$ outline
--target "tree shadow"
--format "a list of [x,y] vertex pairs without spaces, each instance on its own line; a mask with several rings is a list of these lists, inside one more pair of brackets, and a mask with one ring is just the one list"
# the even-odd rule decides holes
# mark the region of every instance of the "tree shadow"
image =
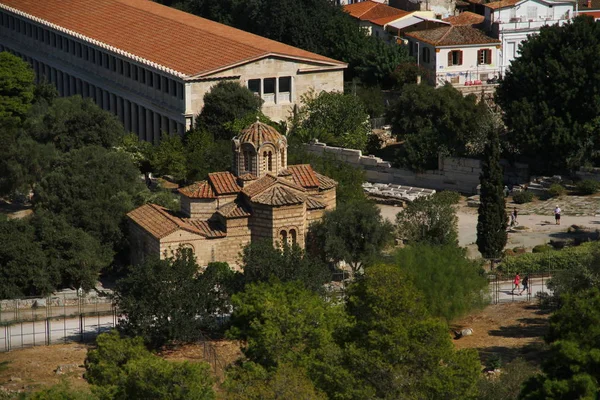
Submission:
[[548,326],[548,322],[546,318],[522,318],[516,321],[520,322],[518,325],[502,326],[498,329],[489,331],[489,336],[498,336],[512,338],[525,338],[542,337],[546,333]]
[[500,357],[502,364],[505,364],[510,362],[517,358],[522,358],[525,360],[539,365],[545,357],[548,347],[545,343],[533,343],[520,347],[492,346],[478,349],[481,362],[483,365],[487,365],[488,360]]

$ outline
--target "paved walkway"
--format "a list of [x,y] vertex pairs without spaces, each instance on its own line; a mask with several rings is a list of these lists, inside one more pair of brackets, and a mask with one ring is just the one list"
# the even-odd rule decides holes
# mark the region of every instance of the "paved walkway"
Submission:
[[517,294],[521,291],[519,290],[512,291],[514,284],[510,281],[490,282],[490,290],[492,297],[492,302],[493,304],[502,302],[525,301],[535,300],[538,293],[551,293],[547,286],[548,277],[542,278],[536,278],[530,279],[530,286],[529,295],[525,292],[521,295]]

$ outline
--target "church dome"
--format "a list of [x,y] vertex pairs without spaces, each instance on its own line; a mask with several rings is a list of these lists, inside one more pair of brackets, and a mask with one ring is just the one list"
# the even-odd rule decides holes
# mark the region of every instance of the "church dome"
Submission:
[[236,139],[240,144],[251,143],[258,149],[263,143],[269,143],[276,144],[286,141],[285,137],[279,133],[276,129],[269,125],[258,121],[257,121],[242,131]]

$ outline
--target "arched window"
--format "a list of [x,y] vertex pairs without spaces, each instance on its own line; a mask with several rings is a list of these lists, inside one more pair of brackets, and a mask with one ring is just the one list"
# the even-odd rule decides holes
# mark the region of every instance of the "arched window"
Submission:
[[263,156],[263,171],[266,171],[267,169],[267,157],[268,155],[266,151],[264,151]]
[[244,170],[247,171],[249,170],[249,166],[250,156],[248,151],[244,151],[243,155],[244,159]]
[[283,246],[287,241],[288,240],[287,231],[283,230],[281,230],[280,233],[280,244]]
[[285,154],[284,149],[281,149],[280,151],[281,167],[284,168],[285,166]]
[[272,153],[270,150],[268,153],[268,171],[272,171],[273,170],[272,157]]
[[290,233],[291,240],[291,244],[293,245],[297,243],[297,234],[295,229],[290,229],[289,233]]

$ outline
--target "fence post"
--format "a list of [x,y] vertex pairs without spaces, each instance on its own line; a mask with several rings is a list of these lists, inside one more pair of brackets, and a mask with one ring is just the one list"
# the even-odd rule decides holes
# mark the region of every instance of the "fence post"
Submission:
[[51,343],[51,326],[50,319],[48,316],[46,319],[46,329],[47,335],[46,333],[47,339],[47,345],[50,345]]

